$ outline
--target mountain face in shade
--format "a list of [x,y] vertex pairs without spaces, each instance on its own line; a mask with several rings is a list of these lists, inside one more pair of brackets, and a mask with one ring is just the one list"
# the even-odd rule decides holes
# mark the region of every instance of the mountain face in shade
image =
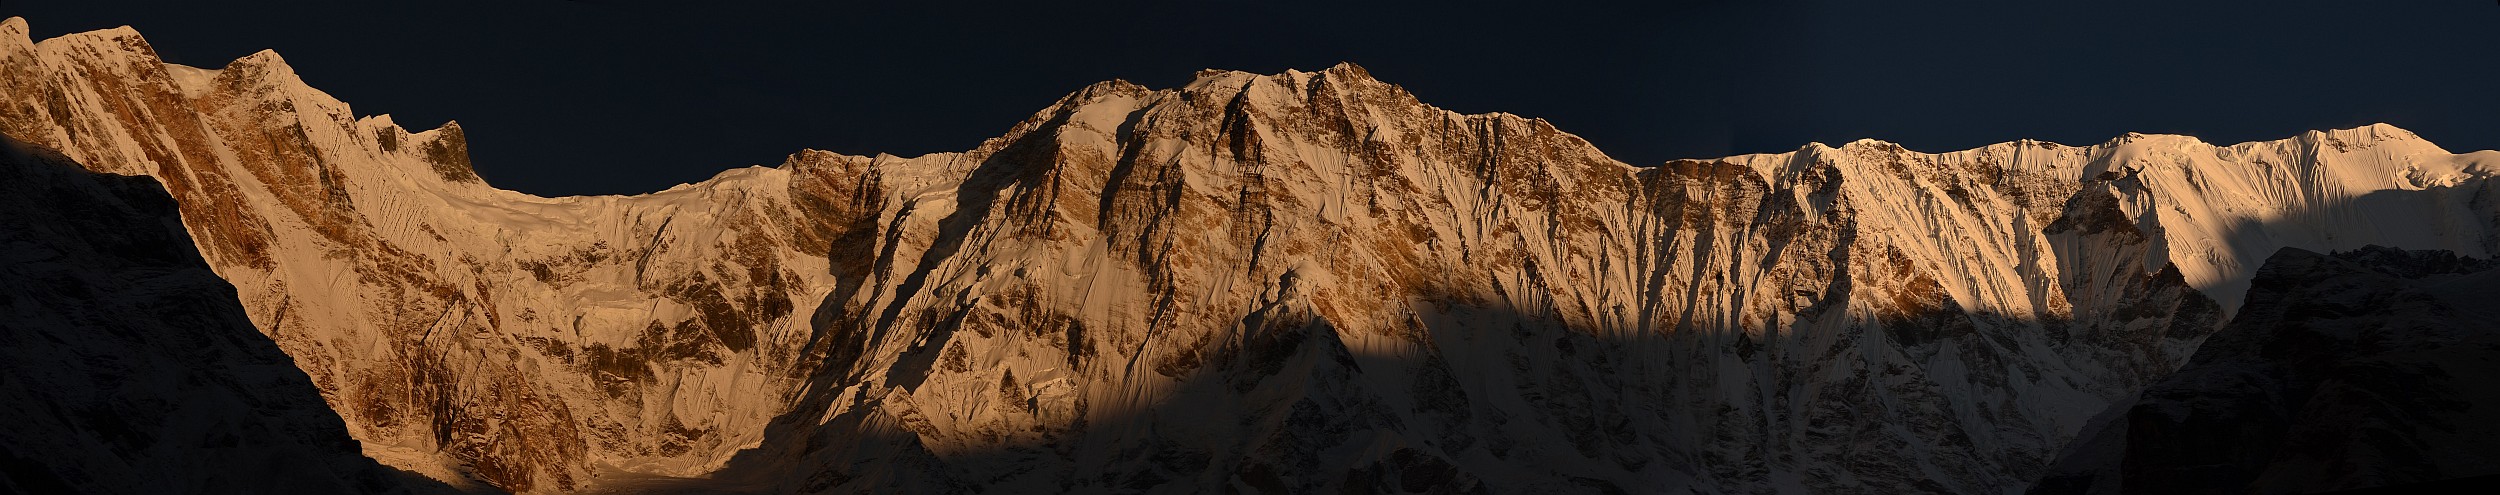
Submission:
[[229,286],[212,272],[185,234],[172,199],[152,179],[92,174],[57,155],[0,137],[0,212],[0,295],[0,424],[0,493],[430,493],[441,485],[392,470],[360,455],[354,439],[311,382],[279,348],[253,327]]
[[1106,81],[1065,97],[972,151],[904,158],[809,152],[648,195],[545,198],[492,188],[472,173],[459,126],[412,133],[314,90],[272,51],[210,70],[163,63],[137,33],[122,28],[32,42],[14,18],[0,24],[0,131],[103,172],[155,176],[175,199],[194,242],[258,328],[301,367],[368,456],[457,486],[540,493],[590,490],[1356,492],[2000,492],[2028,488],[2096,415],[2162,379],[2237,311],[2262,258],[2286,246],[2325,251],[2379,244],[2488,256],[2500,242],[2492,176],[2500,152],[2454,153],[2383,124],[2224,147],[2181,136],[2131,135],[2090,147],[2024,141],[1935,155],[1876,141],[1643,167],[1624,164],[1538,119],[1441,111],[1351,65],[1272,75],[1208,71],[1176,90]]
[[2242,314],[2204,344],[2181,370],[2147,388],[2140,396],[2097,421],[2032,493],[2311,493],[2500,475],[2500,396],[2500,322],[2491,298],[2500,291],[2500,264],[2438,251],[2407,251],[2375,246],[2331,256],[2287,247],[2268,260],[2255,279]]

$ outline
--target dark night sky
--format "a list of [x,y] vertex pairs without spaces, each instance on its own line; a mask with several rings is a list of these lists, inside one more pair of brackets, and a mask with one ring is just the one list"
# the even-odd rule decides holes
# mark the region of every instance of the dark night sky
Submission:
[[417,130],[456,118],[467,128],[479,172],[498,186],[546,195],[649,192],[747,164],[773,164],[799,148],[906,155],[968,149],[1074,89],[1111,77],[1172,88],[1206,67],[1270,73],[1352,61],[1446,109],[1544,117],[1630,163],[1792,150],[1809,141],[1837,143],[1870,136],[1931,152],[2025,138],[2091,145],[2128,131],[2193,134],[2218,143],[2280,138],[2306,130],[2384,121],[2408,128],[2455,151],[2500,148],[2500,4],[2484,0],[2395,1],[2039,2],[1664,2],[1651,6],[1565,6],[1551,2],[1449,2],[1413,5],[1256,2],[1015,3],[859,2],[915,6],[793,6],[755,2],[666,2],[647,0],[441,0],[425,2],[261,1],[0,0],[0,15],[27,17],[37,38],[128,24],[140,29],[169,61],[212,68],[262,48],[276,48],[312,85],[352,104],[360,114],[388,113]]

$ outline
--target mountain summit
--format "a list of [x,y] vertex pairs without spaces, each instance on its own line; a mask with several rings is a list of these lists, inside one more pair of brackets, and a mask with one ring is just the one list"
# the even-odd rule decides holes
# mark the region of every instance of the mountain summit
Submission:
[[412,133],[314,90],[270,51],[212,70],[163,63],[138,33],[122,28],[31,42],[21,19],[0,22],[0,132],[100,172],[154,177],[166,187],[194,244],[257,327],[302,369],[368,457],[460,487],[536,493],[676,488],[779,493],[976,490],[1217,492],[2002,492],[2032,486],[2093,417],[2174,371],[2237,311],[2262,259],[2286,246],[2323,252],[2379,244],[2487,257],[2500,248],[2492,177],[2500,152],[2453,154],[2388,124],[2220,147],[2182,136],[2134,135],[2087,147],[2028,141],[1928,154],[1873,140],[1769,154],[1629,166],[1539,119],[1442,111],[1352,65],[1268,75],[1209,70],[1178,90],[1103,82],[1066,96],[973,150],[907,158],[810,152],[647,195],[545,198],[492,188],[472,173],[459,126]]

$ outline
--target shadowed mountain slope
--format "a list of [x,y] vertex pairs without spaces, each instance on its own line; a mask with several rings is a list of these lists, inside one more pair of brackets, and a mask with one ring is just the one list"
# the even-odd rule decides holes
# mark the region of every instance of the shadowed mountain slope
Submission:
[[0,212],[0,265],[0,424],[0,493],[432,493],[449,491],[440,483],[385,467],[363,456],[342,422],[291,359],[253,327],[233,293],[192,246],[170,197],[153,179],[90,173],[55,153],[0,137]]
[[2438,251],[2408,251],[2375,246],[2327,255],[2288,247],[2269,259],[2253,282],[2244,312],[2208,340],[2181,370],[2152,385],[2129,404],[2112,410],[2078,441],[2032,493],[2309,493],[2423,483],[2500,473],[2500,348],[2500,313],[2492,309],[2500,287],[2500,264]]

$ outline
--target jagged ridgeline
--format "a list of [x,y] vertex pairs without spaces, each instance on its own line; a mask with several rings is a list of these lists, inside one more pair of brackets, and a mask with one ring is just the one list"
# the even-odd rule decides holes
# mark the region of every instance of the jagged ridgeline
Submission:
[[15,18],[0,25],[0,131],[103,172],[155,176],[174,197],[195,243],[259,327],[305,371],[369,457],[454,484],[538,493],[643,486],[779,492],[932,491],[997,488],[1027,491],[1872,492],[1998,492],[2030,486],[2090,418],[2170,372],[2234,313],[2260,259],[2285,245],[2323,251],[2381,244],[2485,256],[2493,250],[2492,152],[2452,154],[2401,129],[2380,125],[2223,147],[2180,136],[2130,135],[2091,147],[2024,141],[1935,155],[1877,142],[1632,167],[1539,119],[1442,111],[1352,65],[1271,75],[1209,70],[1176,90],[1107,81],[1071,94],[971,151],[904,158],[801,151],[775,167],[750,167],[647,195],[546,198],[492,188],[471,172],[458,126],[411,133],[314,90],[272,51],[209,70],[164,63],[133,30],[87,32],[33,43]]

